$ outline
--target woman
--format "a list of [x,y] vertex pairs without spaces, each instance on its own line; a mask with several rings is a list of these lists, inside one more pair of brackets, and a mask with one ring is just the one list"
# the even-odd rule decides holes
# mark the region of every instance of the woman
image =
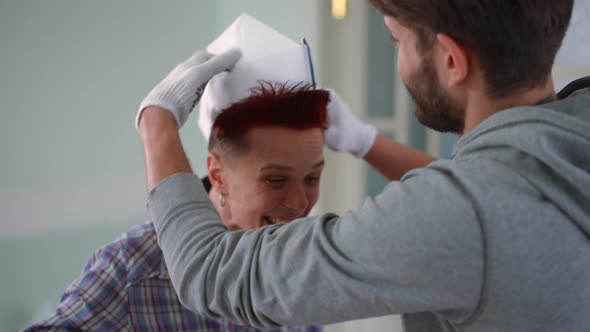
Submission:
[[[202,180],[224,224],[219,226],[235,230],[252,230],[269,224],[282,223],[307,215],[318,200],[319,184],[323,166],[323,134],[326,124],[329,91],[315,90],[306,85],[294,85],[262,83],[250,96],[224,110],[214,121],[208,148],[207,167],[209,176]],[[57,309],[48,318],[29,327],[24,331],[60,330],[111,331],[259,331],[252,327],[239,325],[215,318],[200,316],[185,309],[178,299],[170,280],[151,222],[134,227],[114,242],[96,251],[85,267],[82,273],[66,290]],[[321,331],[321,326],[283,327],[272,331]]]

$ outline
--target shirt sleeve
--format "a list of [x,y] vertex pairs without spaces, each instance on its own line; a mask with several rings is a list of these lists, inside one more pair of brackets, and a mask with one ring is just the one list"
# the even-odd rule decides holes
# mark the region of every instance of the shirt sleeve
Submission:
[[285,225],[272,225],[253,231],[227,232],[197,177],[191,174],[176,174],[164,180],[150,193],[148,205],[171,278],[182,303],[190,309],[209,316],[216,316],[259,327],[286,325],[328,324],[341,321],[408,312],[438,311],[453,315],[458,319],[465,318],[477,307],[483,281],[483,240],[477,214],[462,179],[448,166],[434,166],[410,173],[400,182],[391,182],[379,196],[366,199],[362,207],[340,216],[330,214],[299,219]]
[[24,332],[35,331],[119,331],[127,328],[128,318],[126,307],[126,273],[124,256],[119,243],[114,243],[96,251],[86,265],[81,275],[68,286],[61,298],[59,306],[49,317],[26,328]]

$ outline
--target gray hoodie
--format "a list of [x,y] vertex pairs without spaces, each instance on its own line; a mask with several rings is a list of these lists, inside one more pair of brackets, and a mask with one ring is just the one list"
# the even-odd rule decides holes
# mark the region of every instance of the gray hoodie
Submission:
[[200,313],[258,326],[323,324],[390,314],[405,314],[404,324],[409,331],[589,331],[590,324],[590,94],[579,95],[539,106],[508,109],[491,116],[457,142],[452,159],[433,162],[428,167],[411,171],[398,182],[392,182],[376,197],[366,199],[362,207],[340,216],[329,214],[297,220],[287,225],[273,225],[254,231],[230,232],[222,225],[197,177],[191,174],[176,174],[164,180],[150,194],[148,205],[173,283],[183,304]]

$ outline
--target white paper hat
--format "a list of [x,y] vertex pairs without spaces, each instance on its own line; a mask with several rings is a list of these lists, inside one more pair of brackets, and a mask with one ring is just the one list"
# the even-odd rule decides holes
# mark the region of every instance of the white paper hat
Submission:
[[291,40],[247,14],[242,14],[214,41],[207,47],[207,51],[213,54],[218,54],[233,48],[239,48],[243,54],[231,71],[218,74],[209,81],[200,100],[199,125],[206,140],[209,140],[212,127],[217,116],[225,109],[237,102],[249,96],[252,88],[259,86],[260,81],[291,83],[303,82],[315,85],[311,53],[304,38],[300,44]]

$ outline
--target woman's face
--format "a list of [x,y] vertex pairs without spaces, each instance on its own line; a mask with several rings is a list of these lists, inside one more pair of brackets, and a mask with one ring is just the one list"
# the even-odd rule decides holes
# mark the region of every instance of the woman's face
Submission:
[[[270,224],[289,221],[307,215],[318,200],[320,179],[324,163],[323,154],[323,131],[319,128],[297,130],[280,127],[257,127],[248,131],[246,138],[249,149],[237,157],[231,165],[222,160],[220,173],[224,183],[216,188],[224,194],[225,206],[219,208],[224,223],[231,229],[255,229]],[[214,187],[219,184],[212,180]]]

